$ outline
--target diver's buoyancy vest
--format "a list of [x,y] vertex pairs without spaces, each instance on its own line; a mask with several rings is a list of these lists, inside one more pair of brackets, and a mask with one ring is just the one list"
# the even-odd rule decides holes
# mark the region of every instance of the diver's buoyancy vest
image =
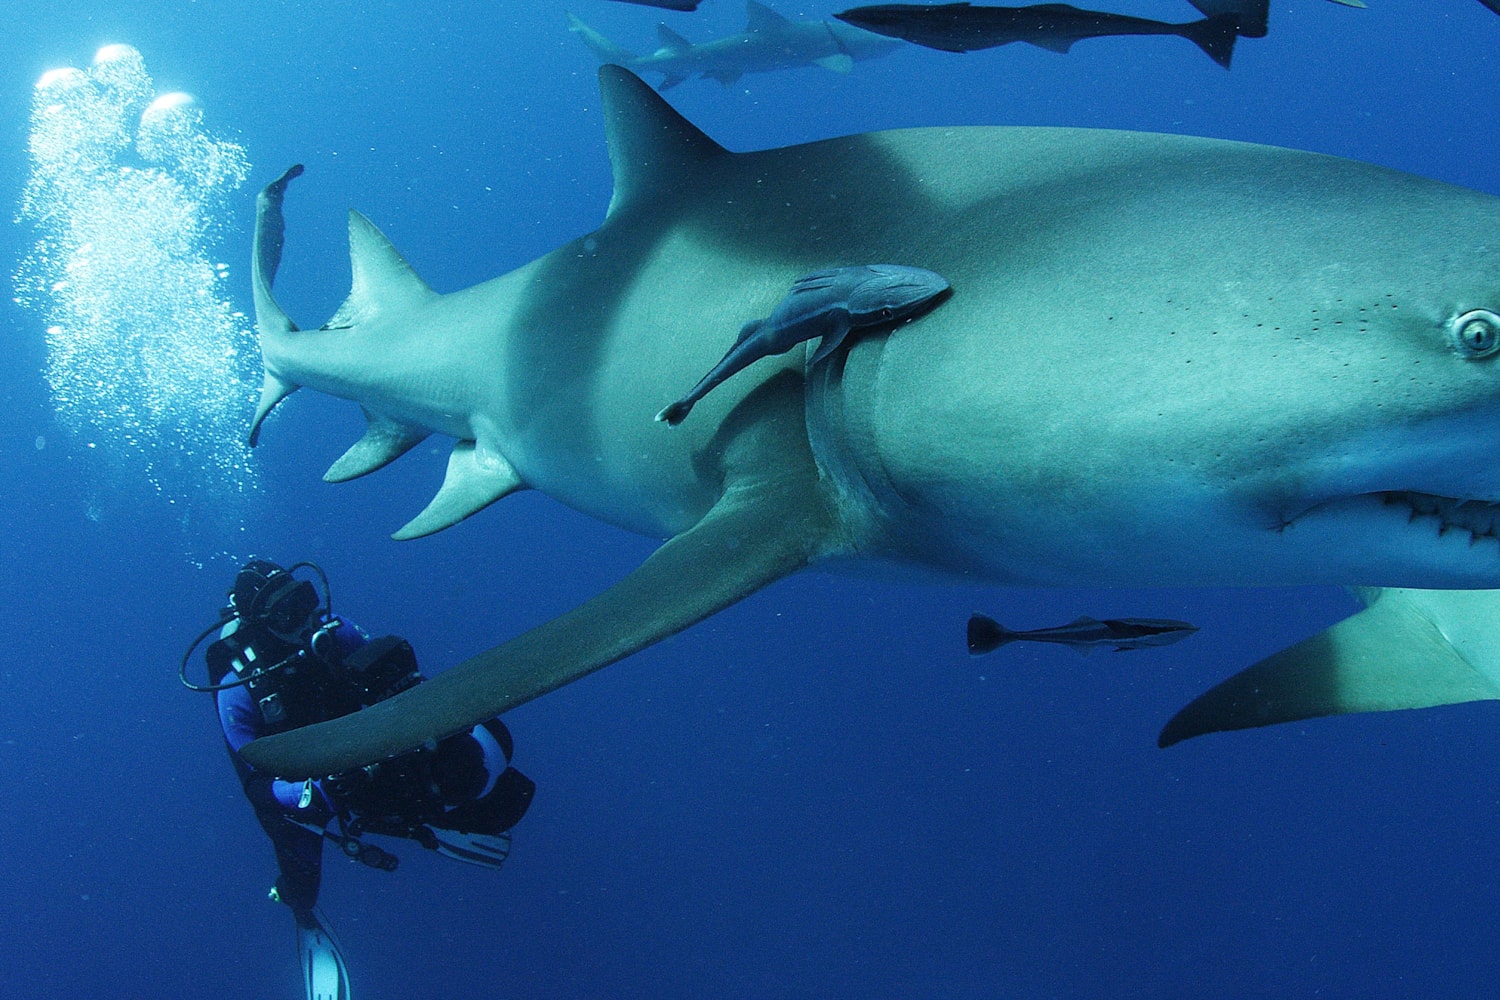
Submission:
[[310,632],[294,643],[258,625],[241,623],[238,629],[214,642],[206,652],[210,677],[216,685],[231,673],[243,681],[265,727],[261,735],[269,735],[337,718],[397,694],[421,681],[413,651],[405,640],[395,636],[382,636],[341,655],[328,627]]

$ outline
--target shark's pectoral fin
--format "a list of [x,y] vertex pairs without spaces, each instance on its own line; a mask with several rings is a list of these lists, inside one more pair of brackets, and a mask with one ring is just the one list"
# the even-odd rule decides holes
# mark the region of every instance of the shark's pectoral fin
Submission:
[[843,317],[832,329],[822,335],[820,343],[808,363],[809,368],[816,366],[833,353],[842,345],[851,329],[846,313]]
[[1377,599],[1373,605],[1312,637],[1256,663],[1196,698],[1167,723],[1158,737],[1162,748],[1205,733],[1256,727],[1335,714],[1419,708],[1500,698],[1500,692],[1465,660],[1426,614],[1398,597]]
[[394,698],[340,719],[252,741],[241,753],[256,769],[290,778],[333,774],[406,751],[429,740],[457,732],[573,681],[698,622],[776,580],[802,569],[823,552],[833,534],[834,517],[811,475],[799,475],[746,483],[730,489],[696,526],[664,543],[648,560],[614,586],[574,610],[475,657]]
[[331,483],[344,482],[380,469],[408,451],[427,437],[430,433],[427,429],[367,413],[368,426],[364,435],[339,458],[324,474],[324,481]]
[[821,67],[844,75],[852,71],[854,63],[853,57],[845,53],[839,53],[814,60],[815,64]]
[[455,524],[505,496],[525,487],[520,475],[500,454],[492,452],[481,453],[474,441],[458,441],[450,456],[443,484],[433,499],[421,513],[392,535],[395,540],[409,540],[431,534]]
[[298,389],[298,385],[285,381],[268,371],[264,375],[262,394],[249,431],[248,442],[251,447],[256,447],[262,423],[279,402]]

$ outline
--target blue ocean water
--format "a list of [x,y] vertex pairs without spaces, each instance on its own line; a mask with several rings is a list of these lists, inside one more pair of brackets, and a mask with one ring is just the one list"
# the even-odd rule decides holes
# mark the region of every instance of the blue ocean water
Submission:
[[[1213,681],[1348,614],[1353,602],[1336,590],[1019,591],[931,586],[804,573],[622,663],[508,714],[520,766],[540,787],[503,873],[456,865],[404,844],[394,875],[327,858],[322,905],[341,939],[358,998],[1475,996],[1493,987],[1499,939],[1495,706],[1487,704],[1316,721],[1155,747],[1160,723]],[[654,544],[523,493],[433,538],[398,545],[386,536],[422,508],[441,479],[445,447],[432,443],[382,473],[332,488],[319,475],[363,429],[357,407],[303,392],[290,399],[244,464],[218,426],[165,421],[132,438],[54,397],[45,317],[14,302],[4,308],[1,624],[11,645],[0,665],[0,871],[0,996],[301,997],[288,914],[264,898],[275,866],[229,767],[211,706],[172,676],[183,647],[213,618],[237,558],[317,559],[331,574],[337,608],[374,629],[407,635],[431,673],[577,604],[635,566]],[[194,246],[228,271],[204,287],[246,311],[253,191],[295,161],[309,166],[288,199],[289,238],[278,293],[292,316],[321,323],[347,292],[346,207],[365,211],[441,292],[502,273],[597,225],[611,194],[592,54],[566,29],[564,3],[19,2],[0,41],[0,199],[21,208],[34,84],[50,69],[87,66],[102,45],[125,42],[140,51],[156,92],[191,91],[206,134],[244,149],[248,182],[187,204],[209,223]],[[841,75],[814,68],[675,87],[671,103],[726,146],[746,150],[876,128],[937,124],[1060,124],[1172,131],[1280,144],[1355,157],[1500,194],[1495,137],[1500,19],[1473,0],[1370,0],[1366,11],[1317,0],[1272,0],[1270,36],[1241,41],[1228,74],[1178,38],[1081,41],[1067,57],[1022,46],[960,56],[909,48]],[[1084,615],[1180,617],[1202,630],[1177,646],[1122,657],[1024,645],[978,661],[964,653],[962,623],[975,608],[1028,628]],[[651,49],[659,19],[696,41],[742,29],[735,0],[706,0],[695,15],[577,0],[573,12],[624,46]],[[104,370],[99,399],[141,405],[152,376]],[[0,258],[19,271],[37,236],[25,218],[0,236]],[[1177,0],[1137,0],[1129,12],[1182,21],[1195,13]],[[228,356],[205,377],[218,397],[255,391],[223,375],[245,360]],[[789,17],[828,17],[840,4],[779,5]]]

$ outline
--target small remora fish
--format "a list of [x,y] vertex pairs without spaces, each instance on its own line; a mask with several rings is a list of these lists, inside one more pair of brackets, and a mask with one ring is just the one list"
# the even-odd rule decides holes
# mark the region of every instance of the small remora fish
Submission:
[[763,357],[784,353],[803,341],[823,337],[808,366],[816,366],[837,349],[851,331],[893,325],[912,318],[934,305],[937,299],[951,288],[945,278],[931,271],[908,266],[877,264],[844,267],[814,272],[799,278],[767,317],[744,323],[734,345],[686,396],[661,410],[655,418],[675,427],[708,392],[734,374]]
[[1147,647],[1168,645],[1183,639],[1197,631],[1197,626],[1182,621],[1138,618],[1097,620],[1084,615],[1063,626],[1020,631],[1008,629],[992,619],[976,613],[969,619],[967,635],[968,648],[971,655],[985,654],[1011,642],[1022,640],[1056,643],[1069,646],[1086,655],[1097,647],[1112,646],[1117,652]]

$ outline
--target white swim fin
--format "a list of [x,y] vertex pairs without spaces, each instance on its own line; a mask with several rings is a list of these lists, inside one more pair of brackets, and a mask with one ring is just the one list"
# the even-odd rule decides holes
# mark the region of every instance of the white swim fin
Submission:
[[302,968],[307,1000],[350,1000],[349,978],[347,968],[335,940],[327,929],[326,922],[319,911],[313,910],[314,927],[305,927],[299,922],[297,929],[299,960]]

